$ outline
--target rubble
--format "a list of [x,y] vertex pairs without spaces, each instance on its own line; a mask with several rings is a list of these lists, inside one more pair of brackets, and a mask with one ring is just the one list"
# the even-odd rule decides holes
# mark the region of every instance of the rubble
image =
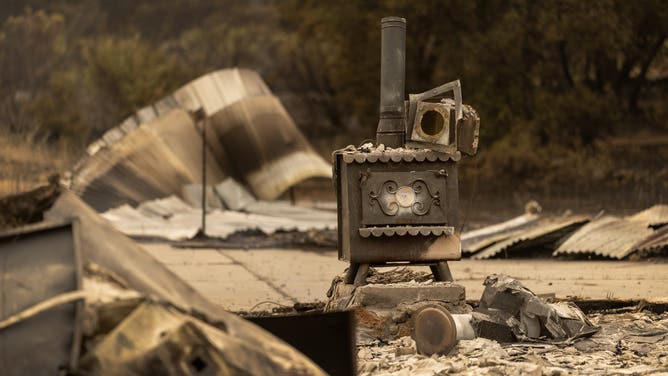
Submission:
[[92,372],[98,374],[165,373],[172,374],[194,374],[222,372],[232,374],[325,374],[318,366],[299,352],[271,334],[215,305],[168,270],[133,241],[120,233],[72,193],[66,192],[58,195],[51,208],[43,214],[44,222],[7,231],[0,236],[1,267],[0,276],[4,308],[0,318],[0,342],[6,350],[2,359],[3,374],[27,374]]
[[368,344],[358,345],[358,369],[360,375],[382,374],[387,375],[439,375],[447,373],[453,375],[477,375],[484,374],[507,375],[525,374],[552,375],[585,374],[616,374],[620,375],[661,374],[668,372],[668,313],[656,314],[644,311],[616,314],[593,314],[589,316],[592,323],[602,329],[591,337],[574,343],[503,343],[483,338],[460,341],[454,352],[447,355],[426,356],[417,354],[402,355],[405,347],[413,341],[408,336],[387,342],[376,341]]
[[475,310],[473,326],[478,336],[504,342],[513,338],[520,341],[536,341],[559,342],[589,336],[597,332],[598,328],[593,325],[579,308],[573,304],[566,302],[548,303],[523,286],[519,281],[504,275],[492,275],[487,277],[484,283],[485,287],[479,305]]
[[325,311],[345,310],[353,310],[357,318],[357,343],[368,343],[378,340],[385,341],[402,337],[411,333],[414,324],[411,318],[423,308],[429,306],[439,306],[453,313],[466,313],[470,311],[470,307],[466,305],[464,288],[456,283],[433,281],[427,273],[416,273],[403,268],[396,268],[381,273],[371,267],[364,285],[357,286],[345,283],[343,275],[337,277],[332,281],[332,285],[328,293],[329,299],[325,307]]

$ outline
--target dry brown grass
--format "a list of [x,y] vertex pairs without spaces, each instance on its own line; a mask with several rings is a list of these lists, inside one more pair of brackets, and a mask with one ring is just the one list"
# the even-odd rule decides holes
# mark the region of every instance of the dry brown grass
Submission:
[[48,145],[43,142],[36,142],[30,137],[21,137],[0,132],[0,197],[32,189],[40,185],[46,184],[49,176],[65,171],[74,160],[76,153],[62,145]]

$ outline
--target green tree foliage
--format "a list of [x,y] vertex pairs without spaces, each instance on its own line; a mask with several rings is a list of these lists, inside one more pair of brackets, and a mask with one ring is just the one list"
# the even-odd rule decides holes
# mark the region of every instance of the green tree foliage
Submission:
[[407,93],[416,93],[457,78],[462,80],[465,101],[480,111],[484,169],[506,169],[520,176],[530,176],[546,166],[583,162],[597,152],[597,139],[640,131],[665,132],[668,128],[668,41],[668,3],[664,0],[533,1],[525,0],[359,0],[353,1],[269,0],[245,1],[167,0],[159,2],[115,1],[17,0],[0,10],[0,125],[16,132],[31,131],[51,139],[77,138],[81,144],[117,123],[133,111],[161,98],[182,84],[212,70],[240,65],[258,70],[310,136],[357,130],[371,135],[377,124],[379,76],[380,17],[399,14],[408,20],[407,59]]

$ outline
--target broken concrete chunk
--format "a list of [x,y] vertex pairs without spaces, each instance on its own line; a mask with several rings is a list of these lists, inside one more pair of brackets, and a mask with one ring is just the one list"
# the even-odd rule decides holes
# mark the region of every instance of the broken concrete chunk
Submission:
[[429,284],[401,283],[384,285],[380,284],[367,285],[358,287],[355,295],[353,304],[358,304],[362,306],[369,306],[379,308],[391,308],[396,307],[403,303],[408,304],[426,301],[450,301],[455,302],[465,300],[465,291],[463,286],[449,282],[433,282]]

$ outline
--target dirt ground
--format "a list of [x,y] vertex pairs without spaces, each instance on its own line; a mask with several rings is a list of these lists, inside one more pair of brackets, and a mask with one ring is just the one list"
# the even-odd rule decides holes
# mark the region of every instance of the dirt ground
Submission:
[[[333,278],[344,271],[348,264],[338,260],[336,252],[330,251],[321,252],[287,249],[236,250],[232,249],[179,249],[164,243],[143,243],[144,248],[178,275],[199,290],[207,297],[229,310],[269,309],[273,305],[291,305],[297,302],[324,301]],[[553,294],[558,298],[574,297],[596,299],[641,299],[668,300],[668,259],[659,259],[647,261],[603,261],[599,260],[569,261],[550,259],[516,259],[470,260],[466,259],[450,263],[454,279],[466,288],[466,299],[477,300],[482,295],[484,277],[493,273],[503,273],[517,279],[537,294]]]
[[[668,313],[656,314],[625,309],[613,312],[589,314],[591,321],[602,329],[590,339],[558,344],[529,343],[503,344],[481,338],[461,342],[450,355],[428,357],[416,354],[414,341],[408,336],[392,342],[357,346],[358,372],[363,375],[472,375],[485,374],[489,375],[644,374],[668,374]],[[180,249],[165,243],[143,243],[144,248],[175,273],[222,307],[234,311],[266,311],[303,302],[326,301],[325,295],[333,277],[343,272],[347,265],[337,259],[336,251],[321,252],[286,249],[236,250],[232,249]],[[537,294],[553,295],[558,298],[620,299],[668,301],[668,260],[661,259],[646,261],[565,261],[552,259],[464,260],[450,263],[455,280],[465,286],[467,299],[476,300],[482,295],[484,277],[493,273],[505,273],[517,279]]]

